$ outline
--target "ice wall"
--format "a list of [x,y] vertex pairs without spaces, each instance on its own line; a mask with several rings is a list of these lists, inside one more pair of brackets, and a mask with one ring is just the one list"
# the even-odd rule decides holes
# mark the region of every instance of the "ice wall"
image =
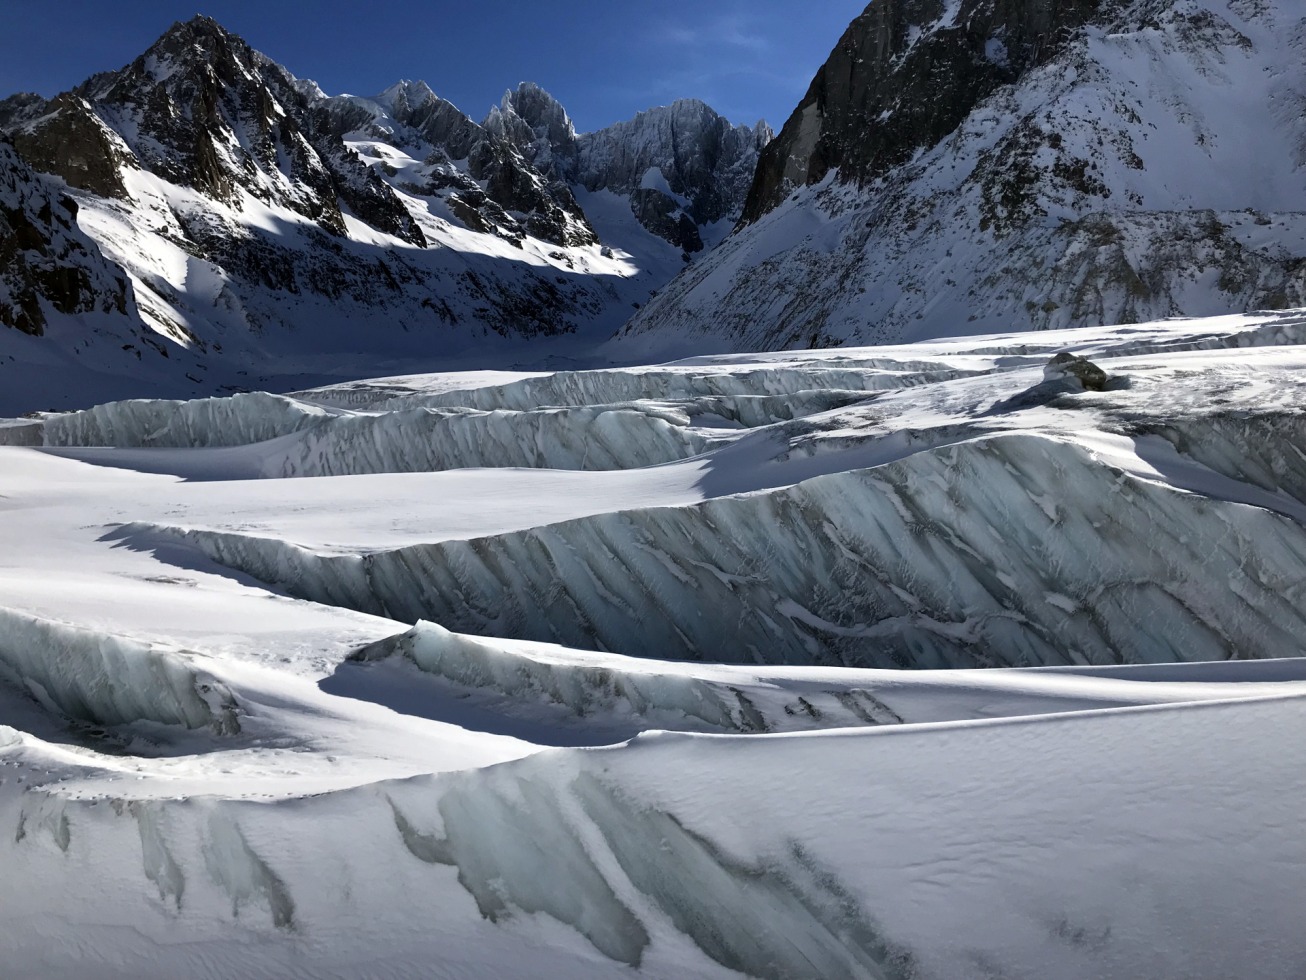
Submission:
[[[642,400],[677,401],[752,399],[765,396],[769,401],[760,403],[773,420],[791,417],[807,403],[815,411],[830,393],[846,402],[848,392],[864,393],[910,387],[965,376],[971,372],[939,362],[851,355],[837,360],[819,359],[807,364],[749,365],[685,369],[649,368],[563,372],[497,385],[425,395],[405,395],[396,403],[472,407],[484,410],[505,409],[524,411],[547,406],[625,403]],[[781,402],[795,404],[795,408],[780,409]]]
[[113,727],[144,721],[193,729],[210,728],[217,734],[230,734],[239,730],[236,700],[224,684],[207,674],[188,653],[137,640],[41,619],[0,608],[0,676],[25,691],[47,709],[75,721]]
[[[597,470],[631,468],[688,458],[716,445],[725,438],[695,427],[694,416],[680,406],[643,403],[625,406],[589,406],[528,411],[412,408],[379,414],[338,413],[280,396],[252,394],[191,402],[133,401],[110,403],[86,411],[46,417],[44,421],[0,428],[0,444],[45,445],[54,447],[195,448],[246,447],[259,472],[268,477],[296,477],[427,471],[470,467],[505,466]],[[726,412],[768,425],[783,409],[747,401],[736,410],[716,403],[693,409],[697,414]],[[813,399],[824,407],[848,403],[849,393],[813,393]]]
[[123,532],[147,543],[152,533],[187,541],[215,560],[304,597],[412,622],[427,618],[457,632],[531,639],[660,659],[882,667],[954,667],[1157,662],[1286,656],[1304,650],[1306,533],[1301,524],[1266,509],[1215,499],[1131,476],[1071,440],[1029,433],[975,438],[869,469],[820,477],[787,489],[683,507],[614,513],[493,537],[346,556],[322,556],[285,542],[223,532],[132,526]]
[[365,663],[401,656],[429,674],[464,690],[494,695],[498,712],[530,714],[542,704],[556,707],[572,718],[601,723],[633,723],[637,731],[658,728],[743,734],[901,723],[901,716],[853,678],[842,683],[833,677],[778,683],[707,669],[699,673],[630,658],[603,657],[546,645],[512,644],[454,633],[434,623],[420,622],[411,631],[360,649],[351,658]]
[[322,476],[393,472],[420,472],[470,467],[525,467],[590,470],[626,469],[688,458],[716,444],[706,433],[690,429],[690,418],[671,410],[604,408],[551,409],[531,412],[415,409],[382,414],[338,417],[266,448],[262,468],[269,477]]
[[262,441],[316,425],[329,415],[328,411],[281,396],[258,392],[189,401],[159,400],[132,400],[106,403],[87,410],[45,417],[44,424],[44,445],[61,447],[84,446],[186,448],[239,446]]

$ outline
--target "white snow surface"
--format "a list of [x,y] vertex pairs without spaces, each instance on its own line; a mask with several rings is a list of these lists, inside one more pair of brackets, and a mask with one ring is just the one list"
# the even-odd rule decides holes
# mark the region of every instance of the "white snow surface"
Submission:
[[[7,977],[1164,977],[1297,976],[1306,971],[1299,868],[1306,859],[1300,780],[1306,699],[1306,312],[949,340],[897,347],[730,355],[600,372],[402,376],[275,396],[122,404],[0,425],[0,971]],[[1107,371],[1104,392],[1043,378],[1047,360],[1067,350]]]

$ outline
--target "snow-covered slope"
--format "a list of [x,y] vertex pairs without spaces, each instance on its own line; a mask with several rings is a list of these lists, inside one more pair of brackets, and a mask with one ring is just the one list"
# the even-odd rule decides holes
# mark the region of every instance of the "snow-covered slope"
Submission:
[[975,338],[902,347],[720,356],[624,370],[398,376],[275,396],[120,403],[0,425],[0,900],[0,957],[13,977],[842,977],[928,980],[975,976],[1219,978],[1303,973],[1299,752],[1306,656],[1306,423],[1301,412],[1306,313]]
[[[278,390],[374,373],[452,367],[575,362],[684,266],[684,243],[665,227],[663,211],[633,208],[639,189],[612,190],[535,167],[518,144],[473,121],[421,83],[401,83],[373,98],[329,97],[203,16],[175,25],[131,65],[95,77],[52,100],[20,95],[0,102],[0,129],[9,134],[22,162],[6,149],[0,170],[18,175],[24,164],[53,178],[53,192],[77,203],[77,228],[99,248],[112,275],[131,285],[116,292],[118,318],[89,325],[59,283],[44,289],[52,329],[37,342],[0,338],[13,352],[0,363],[0,410],[10,414],[53,407],[85,407],[108,398],[141,395],[189,396],[262,388]],[[697,107],[706,124],[701,138],[673,127],[628,133],[641,154],[681,161],[694,178],[672,210],[689,209],[694,233],[712,239],[739,212],[765,127],[749,142],[703,105]],[[99,357],[97,335],[110,350]]]
[[1306,132],[1300,110],[1306,87],[1301,51],[1306,24],[1299,4],[1285,0],[1108,0],[1071,3],[911,0],[889,4],[876,1],[849,28],[783,130],[763,154],[741,226],[706,260],[687,270],[631,321],[615,354],[644,357],[655,351],[760,349],[888,342],[998,330],[1055,328],[1297,306],[1306,301]]
[[[1306,656],[1306,423],[1302,415],[1306,313],[990,337],[890,348],[720,356],[620,370],[389,377],[281,395],[119,403],[0,426],[0,919],[6,977],[463,976],[866,978],[1298,976],[1306,966],[1300,911],[1300,753]],[[1000,663],[1015,669],[927,670]]]
[[78,225],[78,204],[53,180],[33,172],[4,138],[0,136],[0,373],[6,389],[0,400],[13,411],[51,407],[61,402],[64,393],[75,390],[90,401],[113,396],[123,388],[101,384],[94,366],[134,376],[141,394],[155,392],[167,374],[144,362],[143,354],[156,355],[161,344],[135,315],[134,293],[125,273],[105,257],[93,240]]

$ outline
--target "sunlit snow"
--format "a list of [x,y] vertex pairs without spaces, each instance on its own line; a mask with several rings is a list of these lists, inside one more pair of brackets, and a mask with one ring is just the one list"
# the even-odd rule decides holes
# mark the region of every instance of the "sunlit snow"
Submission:
[[[1306,963],[1299,899],[1302,707],[1306,699],[1306,391],[1306,314],[1287,313],[854,349],[725,355],[621,370],[390,377],[276,396],[124,403],[0,424],[0,848],[8,887],[0,891],[0,973],[27,976],[603,976],[698,977],[1243,977],[1253,948],[1258,976],[1296,976]],[[1088,356],[1108,373],[1103,392],[1043,375],[1058,351]]]

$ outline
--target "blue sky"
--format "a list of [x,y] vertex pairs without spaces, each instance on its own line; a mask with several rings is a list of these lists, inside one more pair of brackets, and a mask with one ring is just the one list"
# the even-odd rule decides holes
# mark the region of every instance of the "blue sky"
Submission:
[[400,78],[424,79],[439,93],[478,120],[509,86],[523,80],[537,81],[561,100],[584,132],[681,97],[699,97],[738,123],[765,118],[778,130],[849,22],[865,7],[866,0],[657,0],[575,0],[564,4],[543,0],[430,0],[420,3],[269,0],[192,0],[187,4],[133,0],[0,0],[0,97],[22,90],[54,95],[97,71],[116,69],[132,60],[174,21],[205,12],[298,75],[317,80],[328,93],[374,94]]

